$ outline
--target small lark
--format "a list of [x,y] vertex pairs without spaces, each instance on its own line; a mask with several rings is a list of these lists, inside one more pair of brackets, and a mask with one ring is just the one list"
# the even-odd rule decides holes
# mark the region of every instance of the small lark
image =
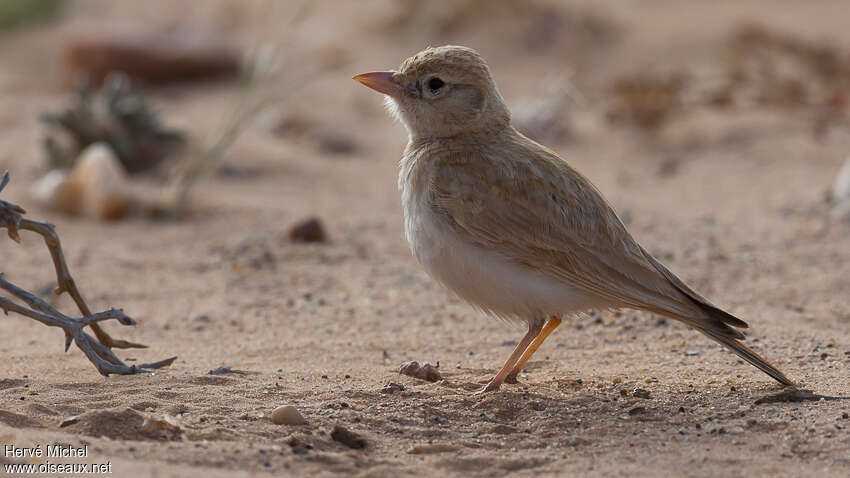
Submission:
[[785,375],[740,341],[745,336],[735,328],[746,328],[748,324],[711,304],[666,268],[632,238],[620,219],[595,186],[555,153],[521,134],[511,125],[510,114],[485,62],[476,51],[459,45],[427,49],[404,61],[397,71],[373,72],[355,76],[355,80],[386,95],[389,108],[408,130],[409,141],[401,161],[399,184],[402,194],[406,235],[414,255],[430,275],[479,309],[504,319],[528,321],[528,330],[502,368],[480,392],[498,390],[503,382],[512,383],[542,342],[560,324],[563,316],[591,309],[631,308],[650,311],[684,322],[722,344],[784,385],[794,385]]

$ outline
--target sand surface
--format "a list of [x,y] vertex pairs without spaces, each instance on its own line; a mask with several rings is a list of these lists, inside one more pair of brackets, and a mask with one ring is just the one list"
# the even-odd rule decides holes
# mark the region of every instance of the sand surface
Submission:
[[[379,96],[349,80],[353,74],[392,67],[429,44],[458,43],[478,48],[488,60],[509,106],[517,107],[566,75],[587,100],[570,114],[572,135],[551,145],[597,184],[621,213],[637,239],[698,291],[750,323],[748,343],[806,388],[831,396],[850,396],[850,224],[834,219],[824,197],[850,148],[846,124],[817,139],[802,109],[753,108],[725,111],[695,108],[653,135],[606,121],[606,96],[614,77],[637,71],[689,71],[709,75],[718,65],[732,28],[748,20],[850,52],[847,2],[572,2],[555,8],[567,16],[548,24],[546,11],[520,15],[472,2],[427,4],[414,19],[401,11],[417,2],[320,2],[301,24],[287,25],[294,2],[178,1],[117,2],[82,0],[73,2],[62,21],[2,35],[0,44],[0,166],[14,176],[3,197],[26,206],[31,217],[56,223],[77,281],[94,310],[120,306],[140,323],[134,328],[106,325],[115,336],[148,344],[148,349],[116,352],[132,364],[178,355],[174,366],[151,375],[101,377],[77,348],[63,354],[61,332],[14,315],[0,319],[0,444],[27,447],[63,444],[89,447],[81,463],[110,463],[116,476],[846,476],[850,471],[850,400],[755,404],[758,399],[782,391],[771,379],[681,323],[634,311],[608,312],[566,320],[537,353],[519,382],[482,397],[471,394],[496,372],[525,330],[482,316],[434,283],[413,261],[403,236],[396,164],[406,139],[403,127],[386,116]],[[59,58],[64,39],[76,29],[130,21],[161,28],[188,23],[216,29],[247,48],[266,43],[283,43],[288,59],[268,89],[299,92],[261,114],[224,158],[229,169],[209,176],[194,189],[191,215],[176,221],[129,220],[108,224],[62,216],[31,204],[27,190],[41,172],[36,117],[58,106],[64,95]],[[239,93],[232,83],[160,89],[152,94],[167,121],[178,122],[200,138],[214,133]],[[39,292],[53,280],[49,257],[37,237],[26,235],[22,245],[0,241],[1,269],[8,279]],[[292,244],[287,238],[288,226],[310,215],[323,219],[331,239],[325,244]],[[397,374],[399,364],[412,360],[437,364],[445,380],[434,384]],[[353,137],[358,148],[350,155],[324,153],[313,138],[328,131]],[[282,404],[293,404],[309,422],[299,426],[274,425],[269,414]],[[150,432],[142,426],[145,418],[165,415],[180,418],[179,431]],[[312,124],[303,135],[277,136],[272,130],[286,117]],[[367,441],[364,449],[351,448],[330,437],[337,425],[358,434]],[[341,65],[317,77],[304,78],[322,62]],[[208,370],[228,365],[237,373],[209,375]],[[31,462],[0,454],[0,464]],[[70,314],[73,304],[65,297],[55,302]],[[76,414],[78,422],[61,428],[61,421]],[[648,391],[648,398],[635,398],[635,387]],[[392,382],[404,389],[381,393]]]

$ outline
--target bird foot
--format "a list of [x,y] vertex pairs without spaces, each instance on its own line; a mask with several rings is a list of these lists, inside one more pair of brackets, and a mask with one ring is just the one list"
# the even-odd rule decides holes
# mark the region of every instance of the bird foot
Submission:
[[491,381],[480,390],[476,392],[474,392],[474,395],[483,395],[488,392],[494,391],[498,391],[500,387],[501,383],[499,382]]

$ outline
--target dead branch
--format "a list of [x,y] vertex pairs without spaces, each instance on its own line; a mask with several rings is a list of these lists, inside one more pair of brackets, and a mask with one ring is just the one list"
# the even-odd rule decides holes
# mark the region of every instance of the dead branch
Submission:
[[[70,274],[61,246],[59,238],[51,224],[24,219],[25,210],[18,205],[0,200],[0,227],[5,227],[10,238],[20,243],[19,230],[27,230],[41,235],[51,255],[56,272],[58,286],[54,292],[57,296],[65,291],[70,295],[83,315],[77,318],[66,316],[38,297],[5,280],[0,271],[0,288],[28,305],[27,308],[8,298],[0,296],[0,308],[7,314],[11,311],[38,321],[46,325],[63,328],[65,334],[65,351],[74,342],[97,368],[102,375],[140,373],[170,365],[176,357],[157,362],[139,365],[127,366],[112,352],[110,348],[146,348],[143,345],[111,338],[101,327],[99,323],[106,320],[116,320],[123,325],[135,325],[135,321],[118,308],[92,314]],[[0,193],[9,182],[9,175],[7,171],[0,179]],[[96,340],[82,330],[87,326],[91,327],[97,338]]]

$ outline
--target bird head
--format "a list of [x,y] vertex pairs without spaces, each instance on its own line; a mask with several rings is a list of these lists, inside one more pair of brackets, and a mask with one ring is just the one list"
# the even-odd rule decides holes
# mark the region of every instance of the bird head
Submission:
[[411,138],[446,137],[492,131],[507,127],[510,122],[510,114],[491,76],[487,64],[475,50],[460,46],[444,46],[436,48],[429,48],[405,60],[397,70],[366,73],[357,75],[353,79],[385,95],[390,112],[405,125]]

